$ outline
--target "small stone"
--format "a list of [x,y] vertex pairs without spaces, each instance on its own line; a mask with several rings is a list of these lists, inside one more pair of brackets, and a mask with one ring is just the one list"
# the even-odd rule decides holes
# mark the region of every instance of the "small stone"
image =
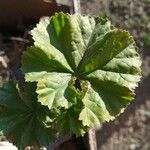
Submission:
[[136,145],[135,144],[131,144],[129,147],[130,150],[135,150],[136,149]]

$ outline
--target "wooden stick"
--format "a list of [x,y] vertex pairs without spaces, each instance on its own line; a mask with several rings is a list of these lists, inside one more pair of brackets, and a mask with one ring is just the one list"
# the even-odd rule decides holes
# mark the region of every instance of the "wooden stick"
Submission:
[[82,13],[81,12],[80,0],[73,0],[74,13],[78,14]]
[[94,128],[91,128],[90,130],[89,128],[88,135],[89,149],[90,150],[97,150],[97,148],[96,137]]

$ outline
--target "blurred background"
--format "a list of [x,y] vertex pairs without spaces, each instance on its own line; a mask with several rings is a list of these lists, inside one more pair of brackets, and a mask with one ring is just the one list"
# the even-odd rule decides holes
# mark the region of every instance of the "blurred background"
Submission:
[[[93,129],[95,133],[96,145],[97,150],[150,150],[150,0],[80,0],[81,4],[81,13],[84,14],[95,15],[104,17],[108,17],[117,28],[122,28],[130,31],[134,37],[137,44],[142,61],[142,73],[143,77],[141,83],[140,81],[139,86],[136,90],[136,96],[135,100],[125,111],[125,112],[118,117],[113,121],[109,123],[105,123]],[[66,12],[73,13],[74,10],[73,3],[70,3],[71,0],[57,0],[59,1],[51,0],[10,0],[1,0],[0,3],[0,85],[10,78],[10,77],[14,77],[21,82],[22,79],[20,67],[21,66],[20,59],[22,53],[28,45],[32,45],[32,41],[29,32],[35,25],[39,21],[40,17],[54,14],[55,12],[62,11]],[[66,147],[66,143],[61,145],[60,150],[75,150],[75,146],[74,141],[70,141]],[[1,137],[1,141],[5,139],[4,137]]]

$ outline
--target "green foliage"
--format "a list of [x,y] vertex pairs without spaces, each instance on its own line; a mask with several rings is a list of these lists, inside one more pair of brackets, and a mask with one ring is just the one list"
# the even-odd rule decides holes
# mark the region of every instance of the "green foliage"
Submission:
[[3,88],[0,88],[0,130],[3,131],[4,135],[6,136],[8,140],[12,141],[15,145],[17,145],[19,149],[25,149],[26,146],[31,145],[48,145],[54,139],[55,133],[50,127],[52,120],[51,114],[47,107],[42,106],[41,104],[37,102],[37,94],[35,93],[36,85],[35,83],[27,83],[22,91],[18,90],[17,86],[16,88],[16,83],[12,81],[8,82],[10,83],[4,84]]
[[[50,139],[55,134],[49,130],[52,129],[56,131],[58,136],[67,135],[73,133],[77,135],[83,135],[89,127],[92,127],[96,124],[111,120],[121,113],[125,108],[134,98],[134,90],[141,76],[140,71],[141,62],[133,39],[128,32],[116,28],[112,26],[109,20],[78,15],[73,15],[58,13],[51,17],[42,19],[38,25],[31,31],[34,41],[34,46],[28,48],[22,58],[23,69],[25,73],[26,84],[23,91],[18,91],[12,83],[5,87],[6,92],[0,91],[0,103],[5,104],[0,119],[0,127],[6,134],[11,135],[12,139],[15,143],[19,143],[22,147],[33,144],[44,145],[51,141]],[[36,128],[33,128],[35,123],[36,121]],[[28,107],[28,102],[32,109]],[[48,117],[50,121],[46,121]]]

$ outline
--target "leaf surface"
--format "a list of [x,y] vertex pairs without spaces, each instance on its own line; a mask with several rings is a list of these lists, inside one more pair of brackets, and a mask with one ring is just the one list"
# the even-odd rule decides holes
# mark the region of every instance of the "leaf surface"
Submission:
[[[28,83],[24,86],[24,90],[23,91],[19,91],[16,86],[16,83],[15,83],[11,81],[8,83],[4,84],[4,86],[0,88],[0,131],[3,131],[4,135],[6,136],[8,140],[10,140],[20,149],[25,149],[25,147],[30,146],[34,146],[35,144],[40,145],[46,146],[47,145],[54,140],[54,131],[53,131],[46,126],[46,121],[47,115],[48,117],[50,113],[47,107],[41,106],[37,101],[37,94],[35,93],[36,85],[35,83]],[[41,139],[43,134],[45,135],[45,139],[48,139],[45,141]],[[47,132],[47,134],[44,133]]]
[[72,134],[73,133],[77,135],[77,136],[81,135],[85,135],[84,134],[86,131],[86,127],[83,126],[81,121],[79,119],[79,113],[81,112],[76,109],[74,108],[76,107],[72,107],[70,108],[66,111],[63,112],[58,118],[58,123],[59,125],[58,130],[60,134],[61,135],[65,136],[66,135]]
[[45,105],[49,107],[49,109],[54,108],[56,108],[60,106],[68,108],[66,107],[68,107],[67,92],[68,94],[67,90],[69,82],[71,79],[71,75],[68,74],[52,73],[48,75],[48,78],[44,78],[39,81],[37,85],[37,89],[36,92],[37,92],[39,96],[38,97],[38,101],[41,102],[42,105]]
[[[37,82],[37,88],[38,100],[43,105],[47,106],[51,111],[56,109],[57,116],[54,121],[58,126],[58,132],[64,134],[71,133],[82,134],[88,127],[92,127],[100,122],[112,120],[122,112],[134,98],[134,91],[141,77],[141,68],[140,70],[141,61],[134,41],[131,35],[126,31],[118,29],[112,26],[109,20],[96,17],[83,16],[79,15],[72,15],[60,13],[57,13],[46,20],[41,20],[39,24],[31,31],[34,41],[34,46],[28,49],[23,56],[23,69],[24,67],[26,81]],[[68,123],[68,129],[66,127]]]

